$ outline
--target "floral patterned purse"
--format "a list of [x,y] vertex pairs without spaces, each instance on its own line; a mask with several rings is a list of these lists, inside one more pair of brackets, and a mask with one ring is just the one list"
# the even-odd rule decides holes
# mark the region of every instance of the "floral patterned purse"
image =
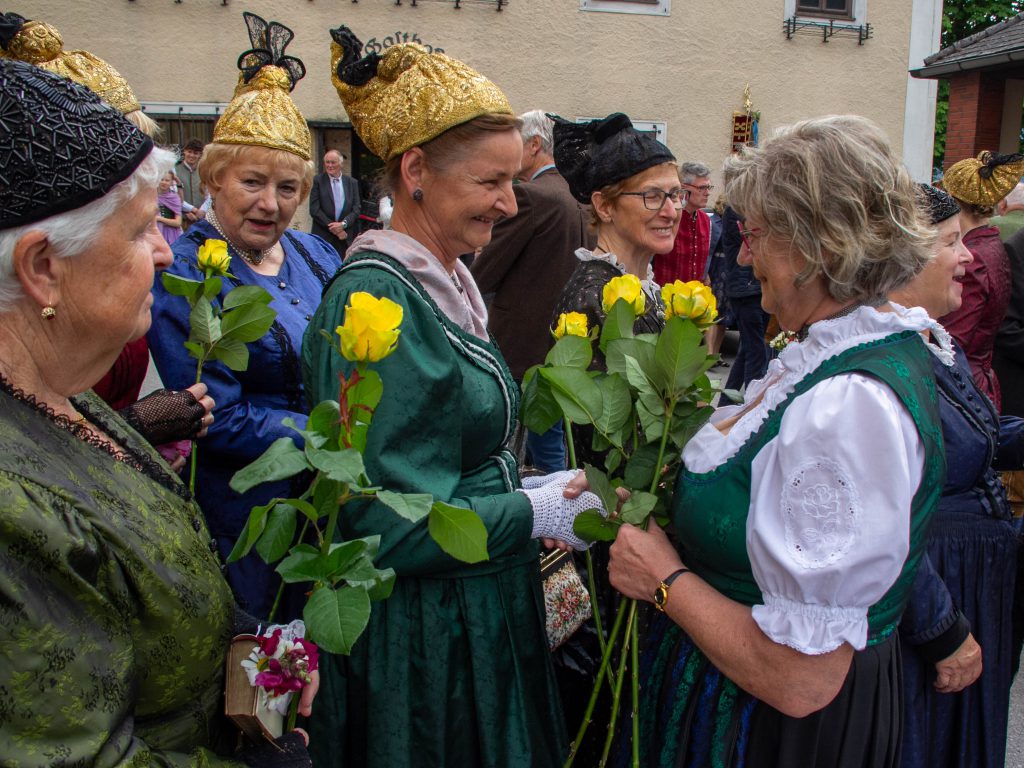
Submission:
[[556,549],[541,554],[540,566],[546,617],[546,632],[550,649],[554,650],[560,646],[593,615],[589,592],[583,583],[571,552]]

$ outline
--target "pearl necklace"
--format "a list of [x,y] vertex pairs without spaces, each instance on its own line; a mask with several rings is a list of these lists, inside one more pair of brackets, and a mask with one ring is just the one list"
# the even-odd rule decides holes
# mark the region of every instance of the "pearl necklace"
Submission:
[[228,245],[231,248],[245,261],[254,266],[258,266],[272,253],[274,246],[262,250],[252,249],[243,249],[234,244],[226,235],[223,230],[212,206],[206,216],[207,220],[221,236]]

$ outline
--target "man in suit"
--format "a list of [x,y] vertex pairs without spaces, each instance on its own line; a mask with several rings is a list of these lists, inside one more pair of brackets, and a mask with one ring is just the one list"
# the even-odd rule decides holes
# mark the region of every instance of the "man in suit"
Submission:
[[326,152],[323,160],[324,172],[315,177],[309,196],[309,210],[313,221],[312,233],[326,239],[342,257],[357,231],[357,224],[360,212],[360,195],[358,182],[353,178],[342,173],[343,156],[336,150],[331,149]]
[[999,380],[1002,393],[1002,414],[1024,417],[1024,228],[1004,242],[1011,269],[1011,294],[1007,310],[994,342],[993,367]]
[[[493,294],[489,308],[489,327],[513,375],[520,381],[529,366],[542,362],[551,344],[552,313],[563,288],[577,265],[575,251],[580,247],[593,248],[597,239],[588,226],[588,211],[572,197],[567,183],[555,168],[553,157],[552,121],[539,109],[522,114],[523,161],[518,183],[514,188],[518,211],[514,217],[497,222],[494,226],[491,241],[473,263],[471,270],[482,294]],[[533,464],[548,472],[565,468],[565,455],[560,429],[543,435],[528,435],[527,446]]]

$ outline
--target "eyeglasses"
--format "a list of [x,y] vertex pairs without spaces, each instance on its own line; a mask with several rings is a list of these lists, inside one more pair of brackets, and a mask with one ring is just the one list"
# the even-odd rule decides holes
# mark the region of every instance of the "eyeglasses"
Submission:
[[640,192],[623,192],[622,195],[637,196],[642,197],[645,208],[649,210],[660,210],[664,205],[666,199],[672,200],[673,207],[678,208],[684,207],[688,199],[689,193],[680,187],[669,191],[665,191],[658,189],[653,189]]
[[691,184],[684,185],[691,187],[702,192],[709,192],[714,190],[715,186],[711,184],[705,184],[698,186]]
[[748,250],[752,250],[751,238],[758,236],[762,234],[762,229],[760,228],[745,229],[743,223],[744,222],[737,222],[737,227],[743,243]]

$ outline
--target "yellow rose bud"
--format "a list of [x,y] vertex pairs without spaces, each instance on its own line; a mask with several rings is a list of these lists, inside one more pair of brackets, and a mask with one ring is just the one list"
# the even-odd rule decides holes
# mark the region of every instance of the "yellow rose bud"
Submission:
[[693,320],[697,325],[703,328],[713,324],[717,317],[717,300],[710,288],[705,284],[699,281],[690,281],[686,283],[677,280],[662,287],[662,297],[666,307],[666,320],[676,317]]
[[562,313],[559,317],[553,332],[556,339],[561,338],[566,335],[575,336],[586,337],[589,333],[587,315],[577,312],[570,312],[568,313]]
[[646,305],[646,299],[639,278],[631,274],[626,274],[612,279],[604,286],[602,296],[603,309],[606,314],[610,312],[617,300],[622,299],[631,305],[635,317],[643,316]]
[[198,267],[204,272],[207,277],[227,275],[231,259],[225,241],[216,239],[208,239],[198,248],[197,261]]
[[403,318],[403,307],[387,298],[377,298],[366,292],[356,292],[351,295],[345,310],[344,324],[337,327],[336,332],[340,339],[342,356],[353,362],[377,362],[391,353],[396,348]]

